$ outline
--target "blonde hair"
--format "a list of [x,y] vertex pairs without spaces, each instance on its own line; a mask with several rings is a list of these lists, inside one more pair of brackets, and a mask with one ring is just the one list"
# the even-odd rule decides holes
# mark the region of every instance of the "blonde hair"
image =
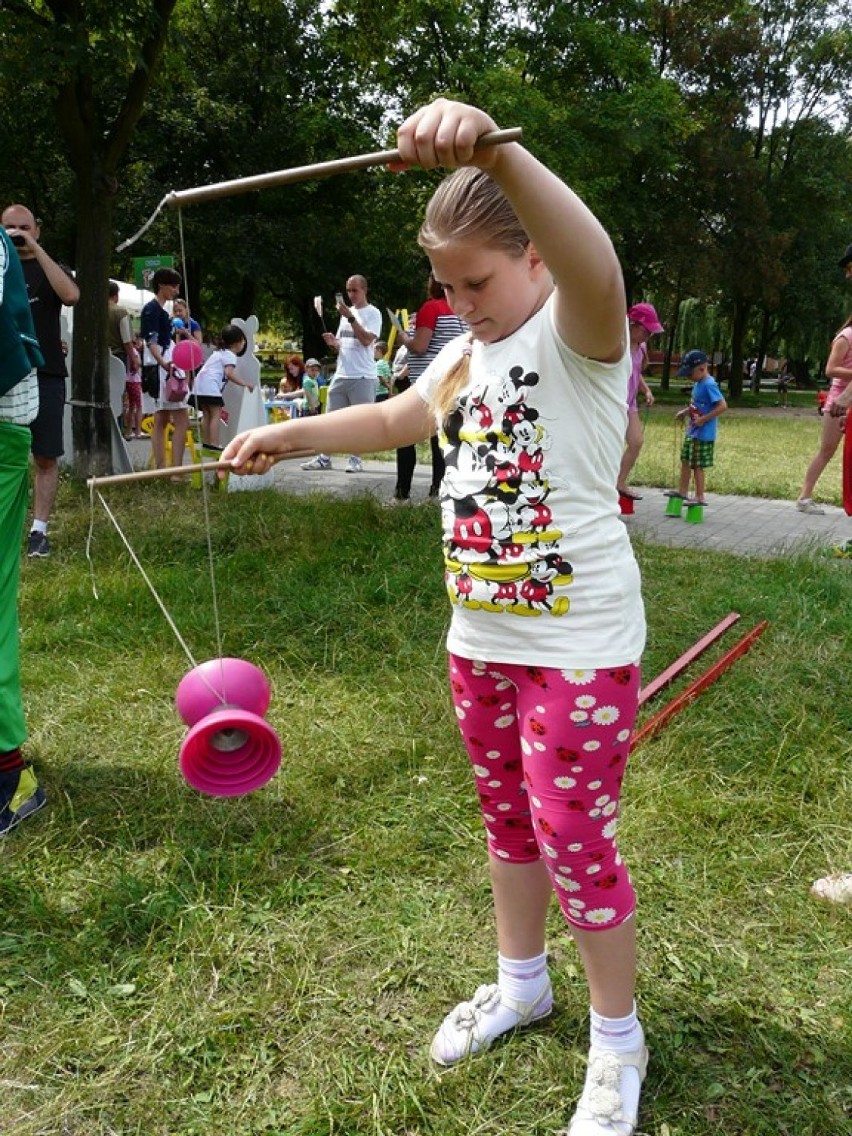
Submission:
[[[441,183],[429,202],[418,236],[418,244],[428,253],[453,244],[469,242],[505,252],[512,257],[520,258],[525,254],[530,239],[505,195],[497,184],[486,172],[475,167],[465,167],[455,171]],[[436,385],[433,397],[433,408],[442,421],[446,421],[456,405],[458,394],[467,383],[469,376],[471,335],[461,358]]]

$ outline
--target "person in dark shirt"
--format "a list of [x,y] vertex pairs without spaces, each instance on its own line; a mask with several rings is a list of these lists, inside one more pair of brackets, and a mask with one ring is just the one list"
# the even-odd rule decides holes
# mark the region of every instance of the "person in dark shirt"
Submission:
[[189,419],[187,400],[171,401],[166,397],[166,383],[173,369],[171,362],[172,342],[172,321],[164,305],[176,299],[182,280],[180,272],[164,266],[154,273],[150,286],[156,296],[143,307],[141,314],[141,334],[145,344],[143,360],[143,387],[154,401],[154,420],[152,434],[152,449],[155,467],[165,468],[168,430],[169,423],[174,427],[171,437],[171,465],[182,466]]

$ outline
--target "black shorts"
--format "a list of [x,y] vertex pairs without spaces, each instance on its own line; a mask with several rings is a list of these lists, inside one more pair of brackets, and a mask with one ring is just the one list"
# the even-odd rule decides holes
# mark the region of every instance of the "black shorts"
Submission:
[[203,395],[204,394],[196,395],[194,393],[189,396],[187,402],[192,406],[200,410],[209,407],[224,407],[224,400],[223,396]]
[[34,456],[49,458],[58,458],[64,454],[64,409],[66,394],[66,380],[64,376],[46,375],[38,373],[39,395],[39,410],[35,419],[30,423],[31,437],[31,451]]

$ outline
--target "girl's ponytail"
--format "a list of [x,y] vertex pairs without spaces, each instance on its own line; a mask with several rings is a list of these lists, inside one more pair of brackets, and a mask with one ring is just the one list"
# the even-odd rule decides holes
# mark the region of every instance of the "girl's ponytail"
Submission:
[[442,422],[446,421],[455,408],[459,394],[467,384],[469,378],[472,337],[470,333],[466,338],[466,343],[461,357],[436,385],[433,392],[432,401],[432,409]]

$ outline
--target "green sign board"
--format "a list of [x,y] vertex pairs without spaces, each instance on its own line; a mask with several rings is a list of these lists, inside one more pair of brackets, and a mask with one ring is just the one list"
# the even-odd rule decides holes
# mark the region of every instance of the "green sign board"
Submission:
[[137,288],[150,290],[150,281],[157,269],[165,267],[174,268],[174,256],[150,256],[134,258],[134,280]]

